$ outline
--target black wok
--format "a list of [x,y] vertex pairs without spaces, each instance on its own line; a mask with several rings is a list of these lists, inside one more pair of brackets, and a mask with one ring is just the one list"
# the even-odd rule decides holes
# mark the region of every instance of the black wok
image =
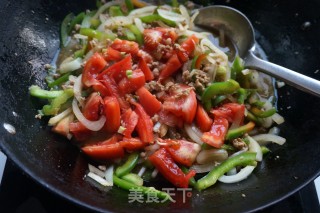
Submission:
[[[0,26],[1,30],[0,39],[0,95],[1,99],[0,116],[0,147],[21,169],[44,187],[65,198],[75,203],[93,210],[114,212],[141,211],[166,212],[168,211],[183,212],[188,210],[202,212],[210,211],[221,212],[238,212],[258,210],[281,200],[300,189],[316,177],[320,171],[320,161],[317,160],[320,153],[320,127],[319,123],[320,115],[320,99],[301,92],[293,88],[286,86],[278,91],[279,96],[278,107],[280,112],[286,119],[285,124],[281,125],[281,135],[287,138],[287,143],[283,146],[271,146],[272,151],[256,169],[253,175],[240,183],[227,185],[219,183],[213,187],[201,193],[194,191],[193,196],[183,203],[181,197],[176,196],[177,203],[157,204],[150,204],[128,203],[128,193],[115,187],[109,192],[103,192],[82,179],[87,169],[87,162],[82,154],[66,140],[50,132],[45,120],[40,121],[34,118],[37,109],[41,106],[40,102],[29,97],[27,88],[32,84],[43,85],[44,72],[43,65],[51,61],[59,45],[59,25],[66,14],[72,11],[76,13],[88,8],[94,8],[94,1],[56,1],[48,0],[18,1],[0,0]],[[250,18],[257,32],[257,39],[271,61],[320,80],[319,62],[320,48],[318,39],[320,38],[320,16],[317,10],[320,6],[320,1],[278,1],[274,0],[252,1],[232,1],[228,4],[224,1],[215,1],[215,3],[233,6],[241,11]],[[16,134],[9,134],[3,126],[4,122],[13,125],[16,130]],[[312,25],[302,24],[307,21]]]

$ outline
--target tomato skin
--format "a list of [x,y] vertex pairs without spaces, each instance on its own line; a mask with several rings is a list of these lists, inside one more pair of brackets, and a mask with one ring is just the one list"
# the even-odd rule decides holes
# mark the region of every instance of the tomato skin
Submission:
[[139,69],[132,71],[132,74],[130,78],[126,76],[120,81],[118,85],[120,90],[123,95],[134,92],[141,87],[143,87],[145,83],[145,77],[143,73],[140,69]]
[[186,62],[189,58],[190,56],[193,52],[196,46],[196,45],[199,41],[199,40],[194,34],[189,37],[189,38],[182,42],[181,47],[181,48],[177,50],[177,55],[178,53],[179,58],[182,62]]
[[203,107],[199,104],[198,103],[195,119],[197,125],[200,129],[201,131],[205,132],[209,131],[212,125],[213,121],[209,116],[208,114]]
[[85,127],[81,122],[71,122],[69,125],[69,130],[78,142],[79,141],[83,141],[87,139],[94,134],[93,133],[93,132]]
[[227,133],[229,124],[227,119],[226,119],[222,117],[217,117],[219,118],[215,118],[211,127],[211,130],[208,132],[203,133],[202,138],[201,138],[203,142],[207,143],[207,144],[216,148],[222,148],[220,147],[224,144],[224,140]]
[[135,41],[130,41],[118,39],[115,39],[113,43],[111,45],[112,48],[120,52],[131,53],[129,54],[135,55],[137,54],[139,50],[139,46],[138,43],[134,42]]
[[[172,113],[178,117],[182,117],[183,121],[189,124],[191,124],[195,116],[197,108],[197,101],[195,92],[194,92],[190,86],[180,84],[180,85],[177,86],[176,90],[172,92],[171,96],[170,96],[164,101],[163,105],[163,109]],[[190,94],[180,94],[185,91],[188,90]],[[175,97],[177,95],[180,97]]]
[[140,58],[138,65],[138,68],[141,69],[141,70],[144,74],[146,82],[147,81],[149,81],[154,79],[154,76],[152,72],[148,66],[146,62],[143,58]]
[[116,50],[111,47],[108,47],[106,51],[103,54],[104,59],[107,61],[118,61],[122,59],[123,57],[123,56],[120,51]]
[[109,76],[115,80],[117,82],[118,82],[125,77],[126,77],[126,71],[128,70],[132,70],[132,58],[130,54],[125,57],[125,58],[118,62],[110,66],[101,73],[98,75],[97,79],[100,80],[104,79],[106,77],[104,76]]
[[120,105],[120,108],[123,110],[129,109],[130,107],[129,103],[126,101],[120,93],[119,89],[116,82],[112,78],[107,75],[105,75],[101,81],[107,90],[107,95],[111,96],[115,96],[117,99]]
[[[154,28],[154,29],[161,32],[162,34],[162,39],[163,37],[162,43],[165,44],[171,45],[175,43],[175,42],[178,37],[178,36],[174,29],[172,28],[165,28],[161,27],[158,27]],[[169,39],[170,37],[170,42],[166,39]]]
[[189,179],[195,175],[195,171],[194,170],[190,170],[188,174],[184,174],[180,168],[178,166],[173,160],[173,159],[169,153],[165,148],[160,148],[160,149],[153,153],[149,158],[151,162],[164,177],[170,182],[177,187],[185,188],[189,187],[188,186]]
[[178,56],[175,54],[170,57],[165,66],[161,71],[159,76],[159,80],[161,81],[171,76],[179,70],[182,65],[179,60]]
[[103,70],[103,68],[107,66],[107,62],[104,59],[99,53],[95,53],[86,63],[83,70],[82,77],[82,82],[85,86],[89,87],[95,84],[97,75]]
[[131,107],[130,109],[129,107],[122,115],[123,126],[125,129],[122,134],[127,138],[131,138],[131,135],[135,128],[138,122],[139,118],[139,117],[135,111],[132,111]]
[[80,149],[88,156],[96,160],[103,161],[118,158],[122,158],[124,155],[124,151],[120,143],[107,143],[109,144],[105,144],[99,145],[101,144],[85,146]]
[[83,111],[84,118],[85,117],[89,120],[95,121],[99,119],[101,114],[103,105],[103,101],[100,95],[96,92],[92,93],[86,100],[82,111]]
[[168,139],[164,141],[173,141],[175,142],[173,143],[179,143],[179,146],[175,147],[169,147],[171,146],[166,147],[167,150],[170,154],[174,160],[174,161],[178,163],[186,166],[190,166],[192,165],[201,149],[201,147],[199,144],[192,142],[191,142],[184,140],[174,140]]
[[123,138],[122,141],[119,142],[122,147],[126,150],[130,152],[139,150],[143,149],[146,145],[146,144],[142,142],[139,138]]
[[159,31],[154,29],[145,29],[143,33],[144,41],[144,45],[148,50],[152,50],[156,49],[161,42],[162,40],[162,32]]
[[211,113],[216,117],[221,117],[225,118],[230,122],[232,123],[235,122],[242,125],[244,118],[245,107],[244,104],[232,103],[225,103],[227,104],[223,104],[222,106],[215,109],[213,109],[209,112]]
[[117,132],[120,126],[120,106],[118,101],[116,97],[110,96],[106,96],[103,101],[104,101],[104,111],[106,118],[106,122],[104,126],[104,129],[108,132],[113,133]]
[[135,111],[136,113],[139,117],[138,122],[136,126],[136,129],[138,133],[140,139],[145,143],[151,143],[154,141],[153,128],[153,123],[151,119],[140,104],[132,102],[134,103],[131,103],[135,105]]
[[157,100],[157,98],[148,91],[145,87],[141,87],[136,91],[136,95],[139,97],[139,101],[140,103],[143,107],[146,112],[151,116],[160,111],[161,107],[161,102]]
[[159,118],[159,122],[167,125],[171,127],[177,127],[182,128],[183,126],[183,120],[180,118],[176,116],[172,113],[163,109],[161,109],[158,113]]

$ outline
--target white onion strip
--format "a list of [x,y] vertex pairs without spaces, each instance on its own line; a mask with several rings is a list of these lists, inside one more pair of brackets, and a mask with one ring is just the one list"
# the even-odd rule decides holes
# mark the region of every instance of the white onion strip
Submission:
[[253,166],[247,166],[242,169],[237,174],[233,175],[228,175],[230,176],[225,175],[221,176],[218,180],[221,182],[226,183],[234,183],[239,182],[247,178],[253,171],[255,167]]
[[49,122],[48,120],[48,125],[52,126],[54,125],[67,116],[72,112],[72,108],[70,107],[67,109],[55,116],[50,118]]
[[138,18],[134,18],[134,22],[136,26],[139,30],[142,34],[144,31],[144,29],[141,19]]
[[112,164],[111,166],[107,168],[104,174],[104,176],[106,180],[109,184],[109,186],[113,186],[113,179],[114,167]]
[[153,14],[155,10],[158,7],[156,6],[145,6],[147,7],[143,7],[138,9],[132,10],[129,14],[129,16],[138,17],[146,16],[149,15]]
[[190,168],[190,170],[195,170],[196,173],[205,173],[210,171],[216,166],[216,162],[212,161],[212,162],[205,164],[193,164]]
[[104,186],[112,186],[108,181],[96,174],[92,172],[90,172],[86,175],[91,178],[100,184]]
[[82,79],[82,74],[81,74],[75,79],[74,84],[73,90],[74,92],[74,96],[80,104],[80,106],[83,106],[84,102],[84,100],[82,96],[82,86],[83,88]]
[[100,7],[93,17],[91,18],[93,19],[97,19],[99,16],[101,14],[105,11],[110,7],[115,5],[119,5],[123,2],[121,1],[112,1],[110,2],[109,2]]
[[228,56],[222,51],[217,47],[207,38],[203,38],[200,43],[201,50],[204,52],[207,50],[206,47],[210,49],[216,53],[217,54],[215,58],[216,62],[218,59],[218,58],[222,59],[221,63],[220,64],[224,66],[227,66],[228,64]]
[[252,137],[253,139],[257,141],[260,145],[265,145],[269,143],[270,142],[271,142],[275,143],[279,145],[283,145],[286,141],[286,139],[282,137],[272,134],[261,134],[253,136]]
[[98,131],[103,127],[105,122],[106,122],[106,117],[102,115],[98,121],[91,121],[85,118],[83,114],[82,114],[80,110],[76,99],[74,97],[72,104],[72,108],[75,115],[78,120],[88,129],[94,131]]
[[258,161],[262,161],[263,154],[262,153],[261,148],[257,141],[252,138],[253,137],[248,136],[247,137],[249,141],[249,151],[254,152],[256,152],[256,160]]
[[180,5],[179,8],[179,9],[181,13],[181,15],[185,17],[187,27],[191,28],[190,27],[190,20],[191,20],[188,12],[185,6],[184,5]]
[[193,141],[199,144],[200,145],[204,144],[203,143],[203,141],[201,139],[202,132],[200,136],[199,134],[200,130],[198,130],[193,124],[193,126],[186,124],[185,123],[184,128],[185,130],[188,135],[192,140]]
[[285,120],[284,119],[280,114],[276,113],[275,114],[271,116],[272,120],[279,125],[283,123],[284,123]]
[[82,59],[81,58],[77,58],[73,60],[68,62],[62,63],[59,68],[59,72],[62,73],[72,72],[73,71],[81,68],[82,63]]
[[180,14],[174,12],[161,9],[157,9],[158,14],[162,17],[169,20],[176,22],[182,22],[186,20],[185,17]]
[[99,169],[96,167],[90,164],[88,164],[89,171],[103,178],[105,177],[105,176],[104,172]]

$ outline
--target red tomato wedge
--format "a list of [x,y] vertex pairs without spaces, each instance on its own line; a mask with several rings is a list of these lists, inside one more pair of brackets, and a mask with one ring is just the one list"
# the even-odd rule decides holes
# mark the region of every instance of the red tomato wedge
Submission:
[[111,45],[112,48],[120,52],[131,53],[129,54],[135,55],[137,54],[139,50],[139,46],[138,43],[134,42],[135,41],[130,41],[118,39],[115,39],[113,43]]
[[125,129],[122,133],[126,138],[131,138],[131,135],[135,128],[138,122],[139,118],[139,117],[136,112],[132,111],[132,109],[130,108],[126,110],[125,113],[122,114],[122,118],[123,126]]
[[140,87],[136,92],[136,94],[139,98],[139,102],[143,107],[146,112],[151,116],[160,111],[161,107],[161,102],[157,100],[157,98],[148,91],[145,87]]
[[174,143],[179,143],[179,147],[178,145],[177,148],[168,146],[166,148],[174,160],[174,161],[178,163],[186,166],[190,166],[192,165],[201,149],[201,147],[199,144],[192,142],[191,142],[184,140],[174,140],[168,139],[164,141],[170,143],[170,141],[174,141]]
[[92,136],[93,132],[85,127],[81,122],[71,122],[69,125],[69,130],[77,141],[83,141],[87,139],[91,136]]
[[97,78],[97,79],[102,80],[106,75],[111,77],[117,82],[118,82],[125,77],[126,77],[126,71],[128,70],[132,70],[132,59],[130,54],[125,57],[125,58],[118,62],[112,65],[105,70],[101,73],[99,75]]
[[102,82],[98,80],[96,80],[94,84],[95,85],[92,85],[93,90],[99,93],[100,93],[101,97],[105,97],[105,96],[109,95],[108,89],[104,86]]
[[182,65],[179,60],[178,56],[175,53],[167,62],[164,68],[160,71],[159,80],[161,81],[171,76],[179,70]]
[[122,158],[124,155],[124,151],[120,143],[112,143],[108,144],[101,144],[85,146],[80,149],[88,156],[96,160],[103,160],[101,161],[118,158]]
[[120,91],[123,95],[134,92],[145,84],[145,77],[143,73],[140,69],[139,69],[132,71],[132,74],[123,78],[122,79],[119,83],[119,87]]
[[101,114],[103,105],[103,101],[99,93],[95,92],[91,94],[86,100],[82,112],[83,110],[83,115],[89,120],[95,121],[99,119]]
[[103,56],[106,61],[118,61],[122,59],[123,57],[123,56],[120,51],[116,50],[111,47],[108,47],[104,53],[103,51]]
[[229,122],[234,123],[238,124],[236,125],[240,125],[243,123],[244,117],[245,107],[243,104],[233,103],[226,103],[228,104],[223,104],[222,106],[215,109],[213,109],[209,112],[211,113],[216,117],[221,117],[226,118]]
[[145,77],[145,80],[148,81],[153,80],[154,78],[154,76],[152,72],[148,66],[146,62],[143,58],[140,58],[138,65],[138,68],[142,70],[141,71],[144,73]]
[[165,148],[160,148],[160,149],[152,154],[149,158],[151,162],[164,177],[170,182],[177,187],[186,188],[188,187],[189,179],[195,175],[195,171],[194,170],[190,170],[188,174],[184,174],[182,171],[174,161],[170,154],[169,153]]
[[196,95],[192,88],[188,86],[180,84],[176,87],[174,91],[172,91],[169,97],[164,101],[163,105],[163,109],[172,113],[177,116],[182,118],[186,123],[191,124],[195,116],[197,108],[197,102]]
[[105,75],[101,81],[106,88],[109,96],[115,96],[117,99],[120,105],[120,107],[122,110],[126,110],[126,109],[130,108],[130,106],[129,104],[123,97],[120,93],[119,89],[116,82],[112,78],[107,75]]
[[82,82],[85,86],[89,87],[95,84],[97,75],[107,66],[107,62],[104,59],[99,53],[95,53],[86,63],[83,70],[82,77]]
[[[162,34],[162,39],[163,37],[162,42],[163,44],[170,45],[174,44],[174,43],[178,37],[178,36],[174,29],[172,28],[165,28],[161,27],[158,27],[154,28],[154,29],[161,32]],[[169,39],[171,40],[168,40]]]
[[181,44],[181,49],[180,47],[177,51],[177,55],[178,53],[179,58],[182,62],[186,62],[189,58],[189,57],[193,52],[196,46],[196,45],[199,41],[199,39],[193,34]]
[[159,118],[159,122],[167,125],[171,127],[177,127],[182,128],[183,126],[183,120],[172,113],[163,109],[161,109],[158,114]]
[[131,152],[134,151],[140,150],[144,148],[147,145],[138,138],[123,138],[122,141],[119,142],[122,147],[126,150]]
[[153,130],[153,123],[151,119],[144,109],[140,104],[133,102],[131,103],[135,105],[135,111],[136,113],[139,117],[138,122],[136,126],[136,129],[141,140],[142,141],[146,143],[153,143],[154,139]]
[[199,104],[198,103],[195,119],[197,126],[204,132],[209,131],[212,125],[213,121],[209,116],[203,107]]
[[203,142],[207,143],[207,144],[216,148],[222,148],[220,147],[224,144],[224,140],[227,133],[229,124],[227,119],[226,119],[222,117],[217,117],[219,118],[215,118],[210,131],[208,132],[203,133],[202,138],[201,138]]
[[148,50],[152,50],[156,49],[161,42],[163,38],[162,37],[163,33],[159,31],[154,29],[145,29],[143,33],[144,40],[144,44],[145,46]]
[[119,103],[116,97],[112,96],[106,96],[103,101],[104,101],[104,111],[106,118],[106,122],[104,128],[107,132],[114,133],[119,129],[120,125],[120,108]]

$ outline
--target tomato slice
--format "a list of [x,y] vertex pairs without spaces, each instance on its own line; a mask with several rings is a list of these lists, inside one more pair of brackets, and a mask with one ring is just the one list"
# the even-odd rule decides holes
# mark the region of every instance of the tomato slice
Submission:
[[166,110],[162,109],[158,112],[159,120],[159,122],[167,125],[171,127],[177,127],[182,128],[183,126],[183,120],[172,113]]
[[211,130],[208,132],[203,133],[202,137],[202,141],[216,148],[222,148],[220,147],[224,144],[224,140],[227,133],[229,124],[227,119],[226,119],[222,117],[217,117],[219,118],[215,118],[211,127]]
[[110,96],[106,96],[103,101],[104,101],[104,111],[106,118],[106,122],[104,128],[107,132],[113,133],[117,132],[120,126],[120,108],[119,103],[116,97]]
[[123,110],[129,109],[130,107],[129,103],[124,99],[120,93],[119,89],[116,82],[112,78],[107,75],[105,75],[101,81],[106,88],[109,96],[115,96],[117,99],[120,105],[120,108]]
[[122,141],[119,142],[121,146],[125,149],[130,152],[140,150],[144,148],[147,145],[138,138],[123,138]]
[[164,177],[170,182],[177,187],[186,188],[188,187],[189,179],[195,175],[195,171],[194,170],[190,170],[188,174],[184,174],[182,171],[174,161],[173,159],[169,153],[165,148],[160,148],[160,149],[153,153],[149,158],[151,162]]
[[125,137],[130,138],[131,138],[131,135],[135,128],[138,122],[139,118],[139,117],[136,112],[132,111],[132,110],[130,107],[129,109],[125,111],[126,112],[122,114],[122,118],[123,126],[125,129],[122,133]]
[[98,75],[97,79],[101,80],[105,78],[105,76],[109,76],[113,78],[116,82],[118,82],[125,77],[126,77],[126,71],[128,70],[132,70],[132,59],[130,54],[125,57],[125,58],[118,62],[112,65]]
[[111,45],[112,48],[120,52],[131,53],[129,54],[135,55],[137,54],[139,50],[139,46],[138,43],[134,42],[135,41],[130,41],[118,39],[115,39],[113,43]]
[[[56,125],[52,127],[52,131],[59,134],[64,136],[67,137],[70,130],[69,129],[69,125],[72,120],[71,121],[70,116],[68,116],[64,118],[59,121]],[[73,120],[73,115],[71,115],[72,117]]]
[[85,146],[80,149],[88,156],[96,160],[103,160],[101,161],[118,158],[122,158],[124,155],[124,151],[120,143],[110,143],[106,144],[99,145],[101,144]]
[[[169,28],[158,27],[154,28],[154,29],[161,32],[162,34],[162,39],[163,37],[162,42],[164,44],[171,45],[175,43],[175,42],[178,37],[177,33],[175,32],[174,28]],[[171,40],[168,40],[169,39]]]
[[148,50],[152,50],[156,49],[161,42],[163,38],[162,37],[163,33],[157,30],[153,29],[145,29],[143,33],[144,40],[144,44],[145,46]]
[[145,84],[145,77],[143,73],[140,69],[139,69],[132,71],[132,73],[129,78],[128,76],[127,76],[122,79],[119,83],[119,88],[121,92],[123,95],[134,92]]
[[216,117],[221,117],[226,118],[229,122],[234,123],[238,123],[236,124],[240,125],[243,123],[244,117],[245,107],[243,104],[233,103],[225,103],[227,104],[223,104],[222,106],[215,109],[213,109],[209,112],[211,113]]
[[107,62],[104,59],[99,53],[95,53],[86,63],[83,70],[82,77],[82,82],[85,86],[89,87],[95,84],[97,75],[107,66]]
[[136,92],[137,96],[139,97],[139,101],[140,103],[143,107],[146,112],[151,116],[160,111],[161,107],[161,102],[157,100],[157,98],[148,91],[145,87],[140,87]]
[[145,80],[148,81],[153,80],[154,78],[154,76],[152,72],[148,66],[146,62],[143,58],[140,58],[138,65],[138,68],[142,70],[141,71],[144,73],[145,77]]
[[103,56],[106,61],[118,61],[122,59],[123,57],[123,56],[120,51],[116,50],[111,47],[108,47],[104,53],[103,51]]
[[95,121],[99,119],[102,111],[103,101],[101,97],[98,92],[93,92],[86,100],[82,112],[83,110],[83,115],[89,120]]
[[154,141],[153,128],[153,123],[151,119],[144,109],[140,104],[134,102],[131,104],[134,104],[136,108],[135,109],[136,114],[139,116],[138,122],[136,126],[136,129],[141,140],[146,143],[151,143]]
[[172,141],[175,143],[179,143],[179,147],[178,145],[177,148],[168,146],[166,148],[174,160],[174,161],[178,163],[186,166],[190,166],[192,165],[201,149],[201,147],[199,144],[192,142],[191,142],[184,140],[174,140],[168,139],[164,141],[169,143]]
[[208,114],[203,107],[199,104],[198,103],[197,110],[195,118],[196,123],[200,129],[204,132],[209,131],[212,125],[213,121],[209,116]]
[[93,132],[85,127],[81,122],[71,122],[69,125],[69,130],[77,141],[83,141],[87,139],[94,134],[93,133]]
[[179,70],[182,65],[179,60],[178,56],[175,53],[168,61],[165,66],[161,71],[159,76],[159,80],[161,81],[171,76]]
[[197,102],[196,95],[192,88],[186,85],[181,84],[176,87],[174,91],[171,92],[171,96],[170,96],[164,101],[163,105],[163,109],[172,113],[177,116],[182,118],[186,123],[191,124],[195,116],[197,108]]
[[179,58],[182,62],[186,62],[189,58],[190,56],[193,52],[196,46],[196,45],[199,41],[199,39],[193,34],[181,44],[181,49],[180,47],[177,51],[177,55],[178,53]]

